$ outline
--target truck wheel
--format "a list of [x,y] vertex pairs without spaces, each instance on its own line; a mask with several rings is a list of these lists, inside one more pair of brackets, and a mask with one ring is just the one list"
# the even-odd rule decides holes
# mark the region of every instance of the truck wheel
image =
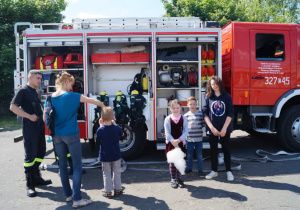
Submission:
[[141,128],[136,129],[136,132],[132,132],[131,126],[125,125],[123,133],[124,133],[119,142],[120,146],[121,154],[124,159],[133,159],[140,155],[143,150],[145,146],[146,140],[146,131],[143,125]]
[[296,105],[289,108],[284,112],[280,118],[278,126],[278,134],[279,140],[282,144],[284,146],[288,149],[294,151],[300,151],[300,105]]

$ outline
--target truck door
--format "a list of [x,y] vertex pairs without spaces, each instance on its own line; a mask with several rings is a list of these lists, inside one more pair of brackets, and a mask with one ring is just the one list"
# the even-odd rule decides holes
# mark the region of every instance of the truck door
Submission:
[[289,31],[269,30],[250,30],[250,64],[251,68],[250,77],[251,75],[250,84],[250,105],[274,105],[278,98],[283,95],[286,91],[290,89],[291,84],[290,79],[291,72],[290,63],[290,44]]

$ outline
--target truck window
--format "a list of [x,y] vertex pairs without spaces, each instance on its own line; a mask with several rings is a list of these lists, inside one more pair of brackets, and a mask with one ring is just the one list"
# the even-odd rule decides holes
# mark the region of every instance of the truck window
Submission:
[[269,34],[257,33],[255,37],[256,51],[256,59],[259,61],[283,61],[284,59],[284,36],[281,34]]

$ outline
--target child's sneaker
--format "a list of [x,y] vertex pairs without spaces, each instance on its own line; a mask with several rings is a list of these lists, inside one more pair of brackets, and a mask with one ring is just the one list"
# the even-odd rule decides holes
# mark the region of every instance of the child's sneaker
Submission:
[[181,188],[185,187],[184,186],[184,184],[183,180],[179,179],[177,179],[178,186]]
[[111,192],[108,192],[102,191],[102,195],[107,198],[112,198],[113,196]]
[[204,178],[209,179],[211,179],[217,177],[218,175],[218,173],[214,171],[212,171]]
[[234,177],[231,171],[227,171],[227,180],[229,181],[233,181],[234,179]]
[[171,187],[176,189],[177,187],[178,189],[178,182],[177,184],[176,180],[171,180]]

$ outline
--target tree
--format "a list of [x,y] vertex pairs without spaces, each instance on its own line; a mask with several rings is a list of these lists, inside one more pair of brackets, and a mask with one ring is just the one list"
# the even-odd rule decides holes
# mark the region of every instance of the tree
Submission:
[[[46,23],[57,22],[62,22],[63,17],[60,13],[66,8],[67,4],[64,0],[0,0],[0,35],[1,39],[0,44],[1,57],[0,58],[0,116],[4,114],[10,113],[9,109],[9,104],[13,96],[14,92],[14,78],[13,71],[16,67],[15,60],[16,56],[15,51],[14,24],[17,22]],[[20,30],[25,30],[21,28],[20,26]]]
[[300,0],[161,0],[166,10],[166,17],[188,17],[192,16],[197,17],[204,21],[218,21],[221,27],[232,21],[266,22],[279,23],[299,23],[300,21],[299,8],[300,10]]

